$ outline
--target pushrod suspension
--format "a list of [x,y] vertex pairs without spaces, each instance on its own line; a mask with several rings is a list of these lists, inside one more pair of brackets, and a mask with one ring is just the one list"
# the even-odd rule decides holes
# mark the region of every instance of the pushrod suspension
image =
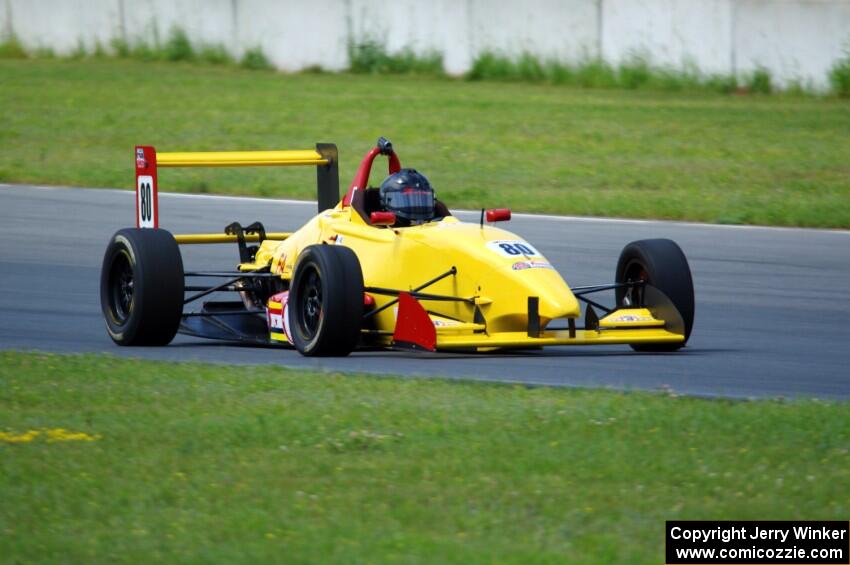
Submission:
[[[226,289],[228,287],[245,278],[249,278],[252,274],[256,274],[256,271],[251,271],[226,281],[225,282],[207,289],[207,290],[198,293],[184,299],[183,304],[191,302],[220,290]],[[200,276],[206,276],[205,274]]]
[[615,283],[603,285],[593,285],[577,287],[572,288],[573,294],[576,296],[620,288],[627,288],[645,284],[645,281],[639,280],[641,281],[633,281],[621,283]]
[[[231,272],[210,271],[210,272],[197,271],[184,272],[184,276],[189,277],[232,277],[237,273]],[[280,278],[280,275],[266,272],[260,272],[260,270],[248,271],[240,274],[240,278]]]
[[[448,271],[436,277],[409,291],[412,295],[432,285],[449,276],[457,275],[457,268],[453,265]],[[392,300],[380,307],[365,314],[364,319],[371,317],[388,308],[394,305],[400,300],[397,296],[396,298]],[[370,292],[374,292],[378,294],[385,294],[381,291],[388,290],[390,289],[373,289],[368,286],[365,290]],[[406,291],[391,291],[397,293]]]

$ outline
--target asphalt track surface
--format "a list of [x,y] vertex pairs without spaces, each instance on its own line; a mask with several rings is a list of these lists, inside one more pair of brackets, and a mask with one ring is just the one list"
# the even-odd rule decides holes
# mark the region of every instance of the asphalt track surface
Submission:
[[[99,269],[106,244],[114,231],[134,224],[134,200],[132,192],[0,185],[0,348],[74,352],[96,352],[164,360],[278,365],[319,370],[444,377],[561,386],[608,387],[619,389],[669,390],[684,394],[738,397],[850,397],[850,232],[517,215],[506,227],[538,246],[572,286],[611,282],[620,249],[631,240],[666,236],[677,241],[688,256],[695,281],[697,310],[693,334],[687,348],[674,354],[637,354],[627,346],[564,347],[510,354],[414,354],[399,352],[360,352],[343,359],[308,359],[289,349],[248,347],[179,336],[170,346],[157,348],[125,348],[114,345],[105,332],[99,306]],[[177,233],[216,232],[232,221],[262,221],[270,231],[293,231],[316,212],[314,203],[243,198],[160,194],[161,226]],[[184,261],[187,269],[230,269],[238,259],[234,245],[184,247]],[[478,221],[472,213],[459,217]]]

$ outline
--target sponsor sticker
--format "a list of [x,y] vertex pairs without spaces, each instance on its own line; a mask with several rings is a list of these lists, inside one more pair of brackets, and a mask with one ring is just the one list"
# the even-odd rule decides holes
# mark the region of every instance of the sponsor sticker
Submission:
[[520,261],[513,263],[512,268],[514,270],[522,270],[539,268],[550,269],[555,269],[549,262],[543,261],[529,260],[531,261]]
[[281,311],[277,311],[269,309],[268,316],[269,327],[271,331],[277,330],[282,332],[284,328],[283,317]]
[[619,322],[646,322],[653,321],[653,318],[647,316],[629,315],[621,315],[617,317],[610,320],[610,322],[616,323]]
[[145,169],[147,166],[147,162],[145,158],[143,148],[139,147],[136,150],[136,167],[140,169]]
[[283,291],[270,297],[267,309],[267,322],[270,333],[279,335],[284,334],[289,344],[293,343],[291,336],[290,327],[288,316],[288,291]]
[[287,341],[291,344],[295,343],[294,342],[291,336],[292,336],[289,317],[289,307],[288,302],[284,305],[282,319],[283,317],[283,328]]

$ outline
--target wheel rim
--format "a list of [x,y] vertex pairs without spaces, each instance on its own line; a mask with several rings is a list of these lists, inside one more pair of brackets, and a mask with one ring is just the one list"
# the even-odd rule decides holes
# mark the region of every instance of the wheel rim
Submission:
[[316,336],[321,325],[323,316],[322,299],[323,301],[321,278],[319,274],[315,268],[311,268],[303,277],[300,286],[298,295],[300,296],[301,306],[299,314],[299,325],[302,332],[308,340],[312,340]]
[[134,292],[135,288],[131,261],[127,251],[121,250],[114,258],[110,267],[109,284],[109,304],[111,313],[114,319],[119,325],[124,323],[129,317],[132,311],[134,300]]
[[[641,282],[650,283],[648,271],[644,265],[637,261],[632,261],[626,267],[624,271],[624,282],[629,283]],[[629,306],[641,306],[644,302],[644,289],[642,285],[635,285],[627,288],[623,296],[623,304]]]

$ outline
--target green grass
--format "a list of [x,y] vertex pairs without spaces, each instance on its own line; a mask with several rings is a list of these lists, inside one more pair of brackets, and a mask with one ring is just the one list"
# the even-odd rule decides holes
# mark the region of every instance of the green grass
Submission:
[[[238,62],[221,43],[193,43],[185,31],[179,27],[172,27],[163,43],[157,39],[154,43],[141,38],[131,42],[116,36],[105,46],[98,41],[89,49],[81,39],[72,51],[58,58],[73,61],[110,58],[129,59],[144,62],[166,61],[171,62],[187,62],[229,66],[239,65],[244,68],[254,70],[272,70],[273,67],[260,47],[248,48]],[[25,48],[16,36],[12,36],[0,42],[0,59],[53,59],[58,57],[53,49],[48,47]]]
[[[161,151],[308,148],[317,140],[340,144],[342,186],[347,187],[361,158],[380,134],[392,139],[404,164],[426,172],[442,198],[453,207],[509,206],[518,211],[819,227],[850,227],[850,107],[845,100],[782,96],[724,96],[713,93],[571,88],[544,84],[469,82],[414,76],[263,73],[221,66],[108,59],[73,60],[0,60],[0,105],[7,110],[0,114],[0,181],[103,187],[132,187],[132,145],[153,144]],[[247,194],[274,197],[315,198],[315,172],[305,169],[194,169],[162,171],[159,182],[165,191]],[[378,163],[371,182],[379,183],[385,171]],[[594,71],[582,80],[603,81],[604,73]]]
[[[10,37],[0,42],[0,59],[25,59],[30,55],[15,35]],[[38,49],[37,53],[40,57],[48,54],[44,51]]]
[[771,75],[768,69],[761,67],[752,73],[747,84],[749,91],[753,93],[762,94],[770,94],[774,89]]
[[435,77],[445,77],[442,56],[437,53],[418,55],[410,49],[403,50],[394,54],[388,53],[384,45],[376,41],[369,40],[349,45],[348,50],[351,72],[356,73],[383,74],[408,74],[427,75]]
[[[588,59],[575,63],[564,62],[552,59],[544,61],[528,52],[513,58],[491,52],[484,52],[476,58],[466,78],[473,81],[510,81],[530,83],[542,83],[587,88],[625,89],[629,90],[644,89],[656,91],[737,94],[770,94],[777,90],[770,72],[767,68],[761,67],[740,79],[733,75],[702,73],[695,64],[689,63],[677,68],[653,65],[649,57],[635,54],[616,66],[599,59]],[[798,81],[786,88],[785,93],[800,96],[815,95],[815,91]],[[833,94],[842,95],[841,85],[833,80]],[[832,73],[840,72],[840,63],[835,68]]]
[[850,51],[848,51],[843,58],[835,62],[829,73],[829,77],[832,88],[834,92],[843,97],[850,97]]
[[702,77],[694,67],[680,70],[653,67],[647,58],[636,56],[615,67],[600,59],[589,59],[575,64],[552,60],[545,61],[527,52],[514,59],[490,52],[484,52],[476,58],[466,78],[474,81],[489,80],[552,84],[586,88],[647,89],[665,91],[680,91],[715,92],[728,93],[737,87],[734,77],[726,77],[732,84],[731,88],[708,77]]
[[711,401],[658,394],[536,388],[327,374],[278,369],[147,362],[100,356],[69,356],[0,352],[0,433],[61,428],[99,440],[48,442],[43,434],[28,442],[10,444],[0,440],[0,555],[11,562],[260,562],[492,562],[661,563],[665,519],[846,519],[850,511],[850,404],[813,401]]
[[255,47],[246,51],[240,61],[240,65],[245,68],[251,70],[271,70],[273,67],[260,47]]

